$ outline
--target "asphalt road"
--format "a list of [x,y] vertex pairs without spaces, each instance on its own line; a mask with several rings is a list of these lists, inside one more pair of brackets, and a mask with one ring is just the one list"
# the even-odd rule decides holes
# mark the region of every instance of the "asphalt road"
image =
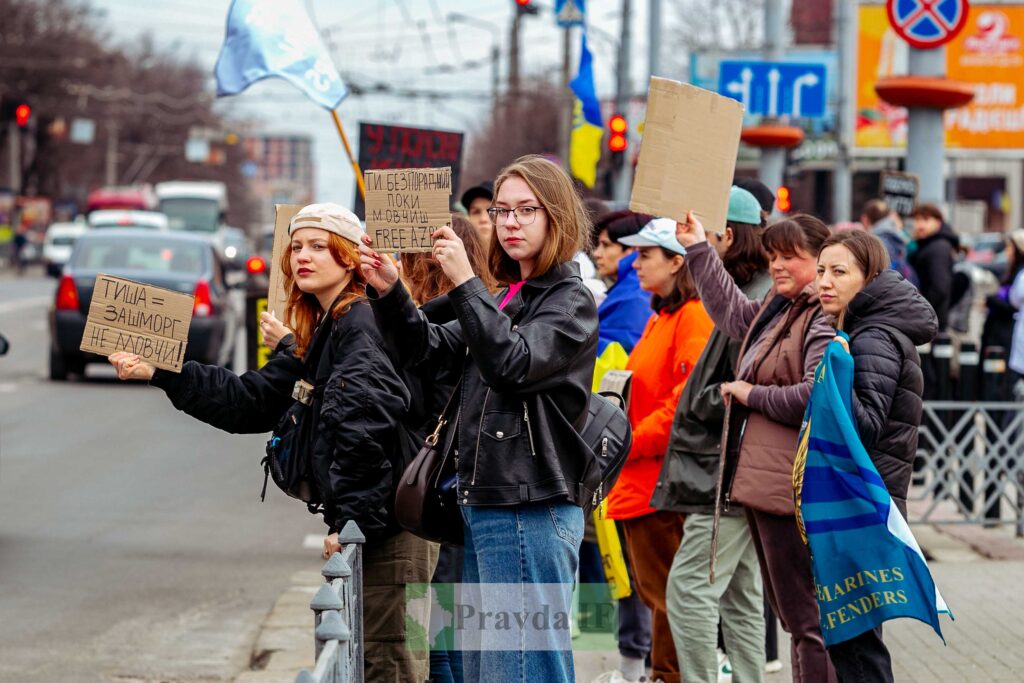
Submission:
[[11,341],[11,352],[0,360],[0,680],[22,683],[225,680],[247,667],[256,630],[297,564],[316,551],[302,548],[305,535],[324,533],[323,522],[270,486],[267,502],[261,504],[263,437],[224,434],[176,411],[160,390],[143,385],[119,383],[109,368],[90,365],[87,380],[55,383],[46,380],[48,339],[45,314],[56,283],[40,276],[14,281],[0,272],[0,331]]

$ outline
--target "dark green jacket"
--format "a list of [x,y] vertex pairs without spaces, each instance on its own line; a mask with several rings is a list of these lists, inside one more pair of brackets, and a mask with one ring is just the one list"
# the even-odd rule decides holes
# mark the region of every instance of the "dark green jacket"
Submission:
[[[742,340],[732,339],[716,327],[686,384],[680,398],[673,422],[667,452],[650,504],[657,509],[688,513],[713,514],[720,456],[725,407],[719,389],[721,383],[733,380]],[[771,288],[772,281],[766,272],[760,272],[741,290],[754,301],[763,298]]]

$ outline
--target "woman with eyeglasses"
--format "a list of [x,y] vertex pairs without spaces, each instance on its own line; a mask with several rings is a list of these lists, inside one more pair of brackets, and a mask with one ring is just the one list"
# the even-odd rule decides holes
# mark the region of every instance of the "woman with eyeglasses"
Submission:
[[[360,255],[373,308],[391,354],[404,366],[432,372],[437,379],[458,384],[441,443],[445,457],[454,459],[458,475],[457,493],[464,523],[465,551],[464,583],[479,586],[470,599],[475,616],[462,625],[466,680],[572,682],[574,675],[569,624],[573,589],[584,525],[582,506],[593,504],[601,469],[578,433],[586,420],[597,342],[597,308],[571,259],[584,247],[590,228],[582,202],[564,170],[540,156],[525,156],[505,168],[496,179],[494,204],[489,211],[496,228],[489,250],[490,271],[505,287],[494,296],[474,273],[461,239],[447,226],[435,232],[433,254],[454,286],[448,295],[458,319],[442,325],[428,323],[399,282],[397,269],[364,241]],[[524,626],[513,615],[526,613]]]

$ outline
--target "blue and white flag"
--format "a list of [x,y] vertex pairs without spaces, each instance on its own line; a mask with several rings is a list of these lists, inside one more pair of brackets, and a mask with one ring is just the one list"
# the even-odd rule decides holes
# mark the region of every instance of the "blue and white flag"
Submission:
[[329,110],[335,109],[348,94],[348,90],[332,62],[322,41],[300,0],[233,0],[229,9],[225,41],[215,67],[218,96],[236,95],[255,82],[270,77],[286,78],[319,105]]
[[886,487],[859,436],[852,408],[854,362],[852,356],[837,340],[830,343],[815,373],[815,381],[804,421],[794,471],[794,487],[799,521],[810,549],[822,632],[827,646],[844,642],[892,618],[913,617],[931,625],[941,639],[938,613],[952,614],[937,590],[924,557],[905,520],[893,503]]

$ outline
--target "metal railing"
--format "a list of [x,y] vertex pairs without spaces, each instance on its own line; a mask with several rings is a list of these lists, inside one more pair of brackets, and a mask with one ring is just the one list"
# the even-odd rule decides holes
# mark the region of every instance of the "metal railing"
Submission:
[[995,525],[1015,520],[1018,536],[1024,536],[1024,403],[963,401],[931,401],[925,403],[914,470],[914,482],[908,499],[921,502],[914,509],[910,521],[922,523],[969,523]]
[[295,679],[296,683],[364,683],[363,584],[363,546],[365,538],[355,522],[349,521],[339,534],[340,551],[330,557],[321,571],[325,581],[309,604],[314,616],[315,666],[313,671],[302,670]]

